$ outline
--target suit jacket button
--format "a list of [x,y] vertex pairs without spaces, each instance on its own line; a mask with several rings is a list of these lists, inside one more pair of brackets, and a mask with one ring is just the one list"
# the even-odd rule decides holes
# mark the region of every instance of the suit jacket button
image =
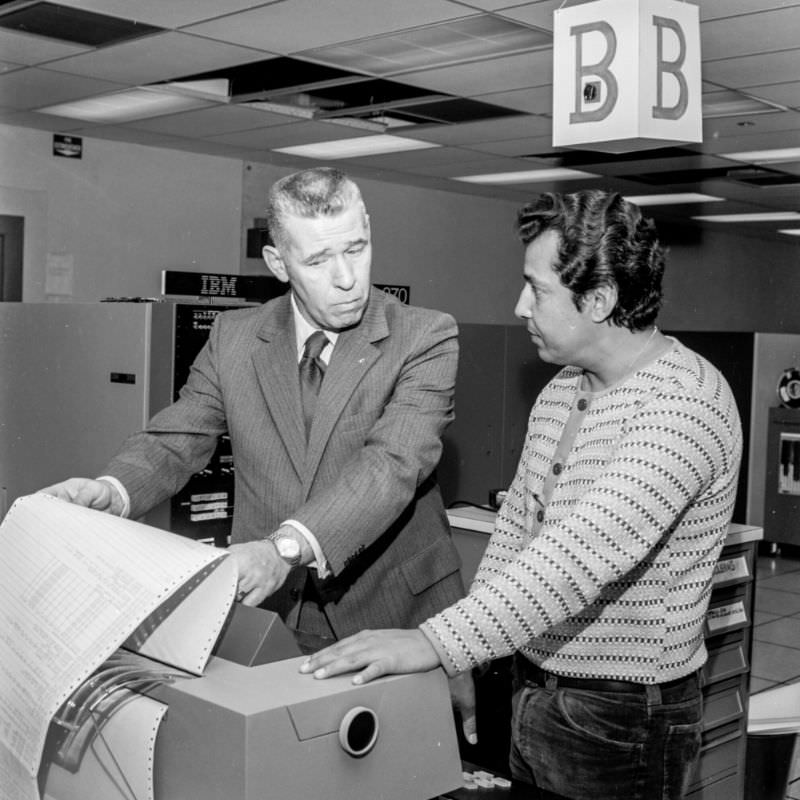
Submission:
[[290,590],[289,595],[290,593],[290,598],[294,601],[296,601],[300,599],[301,593],[300,589],[296,588],[294,588]]

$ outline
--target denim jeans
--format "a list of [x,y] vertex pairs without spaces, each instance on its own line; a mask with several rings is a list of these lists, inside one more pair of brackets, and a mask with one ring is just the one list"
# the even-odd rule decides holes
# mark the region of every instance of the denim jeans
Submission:
[[645,687],[638,693],[595,691],[537,685],[515,668],[510,766],[515,786],[512,796],[516,798],[569,798],[573,800],[680,800],[684,795],[699,754],[702,725],[702,697],[697,674],[662,692],[658,686]]

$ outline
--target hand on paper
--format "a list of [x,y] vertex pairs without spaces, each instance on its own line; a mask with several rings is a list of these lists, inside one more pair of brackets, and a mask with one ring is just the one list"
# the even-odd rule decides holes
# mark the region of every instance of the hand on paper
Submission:
[[282,586],[291,569],[280,556],[274,544],[267,540],[259,540],[229,546],[228,551],[236,563],[239,578],[238,583],[239,597],[244,605],[256,606]]
[[348,672],[360,670],[353,678],[353,684],[362,684],[384,675],[423,672],[439,667],[441,662],[437,652],[419,629],[392,629],[388,630],[366,630],[349,637],[313,655],[301,664],[300,671],[304,673],[312,673],[315,678],[321,679]]
[[41,492],[78,505],[118,515],[122,513],[124,503],[123,499],[114,487],[109,482],[84,478],[71,478],[40,490]]

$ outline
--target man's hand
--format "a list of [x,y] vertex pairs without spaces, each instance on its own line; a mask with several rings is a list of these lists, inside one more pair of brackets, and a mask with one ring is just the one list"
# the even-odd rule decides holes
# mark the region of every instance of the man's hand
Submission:
[[288,576],[290,568],[280,556],[274,544],[266,539],[239,544],[230,545],[227,550],[236,563],[239,578],[238,583],[239,595],[243,604],[249,606],[256,606],[282,586]]
[[38,491],[78,505],[118,515],[122,513],[123,507],[123,500],[119,493],[111,484],[104,481],[82,478],[71,478]]
[[469,744],[476,744],[478,740],[477,735],[475,688],[471,671],[467,670],[450,679],[450,693],[453,706],[459,713],[464,737]]
[[301,673],[312,673],[315,678],[321,679],[361,669],[353,678],[353,684],[362,684],[385,675],[428,671],[441,665],[439,656],[424,634],[419,630],[392,629],[388,630],[366,630],[345,639],[313,655],[300,665]]

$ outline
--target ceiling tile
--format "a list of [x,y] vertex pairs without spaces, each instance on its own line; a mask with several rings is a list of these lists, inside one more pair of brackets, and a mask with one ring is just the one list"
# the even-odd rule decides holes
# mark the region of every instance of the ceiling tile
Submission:
[[487,141],[499,141],[503,139],[513,139],[519,137],[540,135],[551,130],[551,121],[547,118],[529,115],[523,115],[512,118],[506,118],[454,125],[426,126],[415,129],[402,129],[402,135],[425,141],[451,145],[466,145]]
[[498,12],[501,16],[514,20],[536,26],[536,27],[552,32],[553,28],[553,15],[554,11],[564,4],[563,0],[543,0],[543,2],[532,3],[505,9]]
[[733,89],[744,89],[755,86],[796,81],[800,71],[800,48],[775,53],[729,58],[703,62],[703,76],[705,80]]
[[97,50],[50,63],[47,68],[72,74],[109,79],[136,85],[178,79],[184,76],[216,69],[247,61],[253,61],[265,58],[265,52],[207,40],[199,37],[172,31],[143,39]]
[[116,83],[60,73],[33,67],[0,75],[0,106],[25,110],[33,109],[79,98],[87,97],[106,92],[117,91],[122,87]]
[[550,45],[551,35],[489,14],[477,14],[471,16],[344,44],[304,51],[303,57],[359,71],[383,75],[431,68],[473,60],[490,58]]
[[[792,8],[784,8],[714,21],[701,24],[701,49],[703,58],[709,60],[778,51],[797,47],[800,30],[796,28],[797,10]],[[798,64],[798,75],[800,75],[800,62]]]
[[551,114],[553,102],[552,93],[552,87],[548,85],[539,87],[497,92],[479,95],[474,98],[480,101],[533,114]]
[[800,130],[800,112],[792,111],[786,111],[752,116],[730,117],[705,120],[703,124],[703,142],[711,141],[732,136],[751,135],[758,135],[787,130]]
[[70,7],[56,3],[39,0],[38,2],[7,5],[0,9],[0,27],[52,39],[93,47],[100,47],[132,40],[158,32],[159,28],[137,21]]
[[407,74],[401,78],[405,83],[451,94],[462,94],[467,96],[532,87],[544,86],[552,83],[552,51],[547,49],[522,54]]
[[800,109],[800,81],[796,81],[788,83],[776,84],[766,86],[756,86],[748,88],[748,94],[792,108],[796,109]]
[[0,123],[53,131],[65,133],[71,132],[86,125],[82,121],[25,111],[17,111],[2,109],[0,113]]
[[233,105],[221,105],[215,107],[127,123],[125,127],[163,133],[176,136],[205,137],[278,125],[290,124],[295,120],[286,116]]
[[367,166],[378,169],[390,169],[407,170],[415,172],[425,172],[435,167],[447,165],[465,170],[465,165],[484,158],[485,154],[454,147],[440,147],[401,153],[389,153],[384,155],[368,156],[348,160],[361,166]]
[[80,8],[125,18],[131,18],[154,25],[170,28],[180,27],[258,6],[263,5],[266,0],[197,0],[174,2],[165,2],[163,0],[90,0],[58,0],[59,4],[76,8]]
[[344,42],[406,28],[425,24],[466,16],[464,6],[444,0],[403,0],[399,2],[376,2],[372,0],[339,0],[334,14],[321,14],[319,0],[288,0],[188,28],[192,32],[230,42],[267,49],[273,52],[287,54],[340,42]]
[[[497,155],[513,157],[525,156],[533,152],[546,152],[552,149],[552,132],[549,130],[545,132],[539,132],[537,135],[505,140],[476,142],[469,145],[471,149],[478,151]],[[524,169],[528,167],[518,165],[517,169]]]
[[716,19],[767,10],[800,5],[800,0],[702,0],[700,7],[700,16],[701,22]]
[[0,51],[4,59],[26,65],[33,65],[91,50],[92,48],[4,29],[0,29]]
[[274,148],[365,136],[365,131],[327,123],[312,121],[301,121],[289,124],[207,137],[211,141],[263,150],[268,150]]

